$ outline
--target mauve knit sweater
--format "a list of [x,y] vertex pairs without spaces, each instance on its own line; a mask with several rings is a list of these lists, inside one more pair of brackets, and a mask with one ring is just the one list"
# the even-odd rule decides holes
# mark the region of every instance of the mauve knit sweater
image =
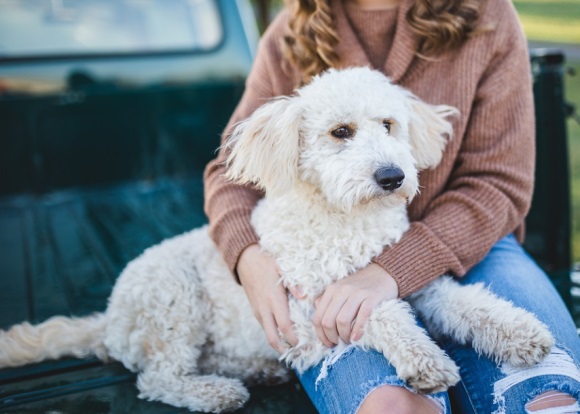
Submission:
[[[414,0],[402,0],[398,11],[395,35],[383,70],[393,81],[407,88],[429,103],[451,105],[459,109],[461,115],[453,120],[454,136],[446,148],[442,162],[434,169],[420,172],[421,191],[409,207],[411,226],[399,243],[386,249],[373,260],[393,276],[398,284],[400,297],[405,297],[446,272],[460,277],[484,257],[494,243],[513,231],[521,242],[523,235],[523,220],[529,208],[533,187],[535,136],[531,73],[526,42],[510,0],[487,0],[479,24],[492,29],[467,40],[461,48],[430,61],[415,56],[416,40],[405,21],[405,16]],[[210,222],[210,233],[233,273],[240,255],[246,247],[259,241],[250,224],[251,211],[263,194],[249,186],[240,186],[224,180],[223,149],[205,170],[205,210]],[[280,41],[286,30],[289,14],[282,10],[261,39],[253,68],[247,80],[245,92],[224,132],[225,140],[233,124],[246,118],[258,107],[272,97],[291,94],[299,78],[297,71],[283,71]],[[367,56],[346,16],[342,0],[334,0],[332,8],[340,41],[336,48],[342,67],[370,65],[373,60]]]

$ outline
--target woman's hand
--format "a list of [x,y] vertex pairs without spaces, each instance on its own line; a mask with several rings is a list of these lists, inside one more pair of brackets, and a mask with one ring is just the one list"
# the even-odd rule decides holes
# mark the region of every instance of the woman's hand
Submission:
[[252,307],[253,312],[264,330],[269,343],[277,352],[282,353],[287,348],[287,344],[280,338],[279,331],[283,334],[285,341],[292,345],[296,345],[298,341],[293,330],[293,325],[290,319],[287,294],[285,287],[280,283],[279,271],[274,259],[269,255],[263,252],[256,243],[246,248],[241,254],[237,268],[238,276]]
[[331,284],[315,301],[316,310],[313,319],[316,332],[321,341],[327,346],[331,347],[339,343],[339,337],[346,343],[360,339],[364,325],[369,318],[374,308],[382,301],[398,298],[398,286],[393,277],[377,264],[372,263],[347,277]]

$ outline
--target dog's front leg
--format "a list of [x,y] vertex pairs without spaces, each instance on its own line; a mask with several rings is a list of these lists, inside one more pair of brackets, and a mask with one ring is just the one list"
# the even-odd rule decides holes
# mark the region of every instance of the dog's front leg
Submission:
[[547,327],[532,314],[498,297],[481,284],[463,286],[447,275],[432,282],[409,298],[412,305],[421,315],[430,332],[437,336],[448,336],[462,344],[470,343],[477,352],[484,354],[498,362],[508,362],[517,366],[531,365],[540,362],[549,352],[555,341]]
[[365,326],[363,336],[356,344],[365,347],[370,347],[382,352],[389,362],[396,368],[398,376],[419,392],[428,393],[445,390],[459,381],[458,369],[454,362],[430,339],[425,330],[417,325],[411,308],[408,303],[400,300],[390,300],[382,303],[375,309]]

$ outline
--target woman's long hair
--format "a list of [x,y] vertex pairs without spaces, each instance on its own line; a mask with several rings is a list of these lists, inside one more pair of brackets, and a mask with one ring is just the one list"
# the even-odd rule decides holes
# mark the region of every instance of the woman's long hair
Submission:
[[[282,49],[285,57],[292,65],[296,66],[302,75],[302,82],[306,83],[311,77],[337,64],[339,59],[335,51],[335,47],[339,40],[335,29],[330,0],[285,0],[290,11],[289,34],[283,38]],[[482,0],[416,0],[406,16],[407,23],[418,38],[418,49],[415,53],[424,58],[434,58],[443,53],[457,48],[471,35],[478,32],[476,26],[482,7]]]

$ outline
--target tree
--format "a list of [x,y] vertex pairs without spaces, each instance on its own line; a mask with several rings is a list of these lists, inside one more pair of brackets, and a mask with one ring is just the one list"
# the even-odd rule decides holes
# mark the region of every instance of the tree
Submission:
[[275,11],[280,9],[282,6],[283,0],[252,0],[252,1],[258,22],[259,27],[261,32],[263,32],[271,21],[271,17],[274,15]]

